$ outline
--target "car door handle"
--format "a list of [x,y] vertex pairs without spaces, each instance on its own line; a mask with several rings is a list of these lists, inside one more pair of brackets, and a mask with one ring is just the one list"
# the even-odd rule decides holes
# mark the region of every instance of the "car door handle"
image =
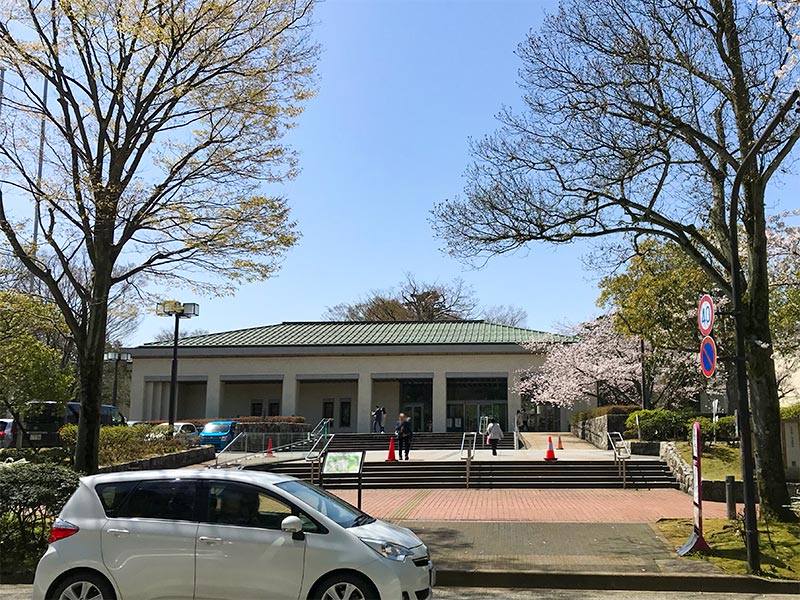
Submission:
[[202,536],[198,538],[200,542],[202,542],[211,545],[223,542],[222,538]]
[[107,533],[113,535],[117,537],[130,534],[129,530],[125,529],[118,529],[112,528],[107,530]]

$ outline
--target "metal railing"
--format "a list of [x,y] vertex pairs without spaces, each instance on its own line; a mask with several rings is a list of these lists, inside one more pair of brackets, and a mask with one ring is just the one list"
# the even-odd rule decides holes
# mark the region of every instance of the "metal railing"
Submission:
[[[478,433],[474,432],[465,432],[462,434],[461,453],[461,458],[470,458],[474,456],[476,447]],[[468,437],[472,437],[471,449],[468,442],[468,441]],[[466,445],[467,456],[464,455]]]
[[631,452],[628,444],[619,432],[608,432],[607,437],[614,453],[614,461],[618,471],[618,475],[622,478],[623,488],[627,488],[627,470],[626,461],[631,458]]
[[221,467],[237,465],[241,468],[245,462],[261,459],[281,453],[295,452],[302,453],[316,446],[318,440],[328,437],[327,431],[332,419],[326,418],[321,420],[311,432],[241,432],[221,451],[216,456],[215,467]]

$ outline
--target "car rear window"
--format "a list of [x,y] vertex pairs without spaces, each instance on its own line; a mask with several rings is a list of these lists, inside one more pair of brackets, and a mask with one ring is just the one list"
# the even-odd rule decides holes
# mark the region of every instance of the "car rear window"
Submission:
[[140,518],[174,520],[194,520],[194,513],[197,482],[177,479],[172,480],[130,481],[101,484],[95,487],[108,518]]

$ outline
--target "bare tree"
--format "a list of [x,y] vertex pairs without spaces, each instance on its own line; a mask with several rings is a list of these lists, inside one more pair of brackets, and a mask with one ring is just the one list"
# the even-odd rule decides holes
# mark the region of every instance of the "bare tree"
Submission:
[[[314,0],[251,0],[221,3],[210,0],[75,2],[20,3],[14,0],[0,0],[0,63],[7,67],[0,137],[0,226],[16,258],[41,282],[61,310],[76,346],[81,408],[75,464],[80,471],[96,472],[103,365],[109,305],[118,288],[140,276],[157,277],[161,284],[188,284],[224,294],[240,282],[267,278],[277,269],[283,252],[297,239],[284,198],[262,196],[261,185],[280,181],[297,173],[294,157],[279,140],[312,92],[316,47],[309,42],[309,14]],[[47,128],[42,177],[37,176],[37,139],[41,123]],[[34,213],[33,228],[41,230],[41,245],[24,220]],[[49,100],[41,86],[43,79],[53,93]],[[90,266],[88,280],[80,275],[84,264]],[[77,300],[73,302],[63,286],[69,287]],[[22,214],[13,209],[29,201]]]
[[489,322],[497,323],[517,327],[525,327],[527,324],[528,315],[526,310],[520,307],[512,305],[495,305],[484,308],[481,312],[481,318]]
[[776,75],[794,52],[796,41],[772,7],[749,0],[606,0],[602,2],[567,1],[519,46],[525,110],[521,115],[505,109],[500,116],[502,129],[474,145],[475,164],[469,169],[465,197],[443,203],[436,208],[437,229],[455,255],[468,258],[511,251],[530,242],[568,243],[579,238],[654,236],[674,243],[704,270],[714,285],[730,296],[730,234],[725,214],[733,176],[739,169],[744,175],[740,213],[746,290],[742,314],[747,341],[746,353],[755,438],[756,464],[763,510],[786,520],[798,519],[790,510],[781,450],[778,392],[771,331],[765,203],[765,193],[773,178],[782,171],[800,135],[800,116],[789,113],[751,164],[741,162],[789,95],[793,80]]
[[[162,342],[170,342],[174,340],[174,331],[170,328],[164,328],[158,331],[153,338],[153,341]],[[189,330],[179,330],[179,339],[201,336],[210,333],[206,330],[201,328]]]
[[328,308],[322,317],[328,320],[367,321],[427,321],[469,319],[474,314],[478,303],[472,290],[462,280],[457,279],[450,283],[432,283],[419,281],[410,274],[406,274],[406,279],[394,290],[372,292],[367,296],[353,303],[343,303]]

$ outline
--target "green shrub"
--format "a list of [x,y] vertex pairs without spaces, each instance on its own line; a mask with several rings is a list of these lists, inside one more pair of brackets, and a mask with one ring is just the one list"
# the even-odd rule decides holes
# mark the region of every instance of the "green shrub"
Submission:
[[782,419],[791,419],[800,418],[800,403],[796,403],[791,405],[782,407],[780,411]]
[[684,426],[687,416],[683,411],[674,411],[663,409],[650,409],[648,410],[638,410],[630,414],[626,421],[626,429],[638,432],[636,419],[638,415],[642,440],[661,441],[686,438],[686,430]]
[[[108,427],[101,427],[99,443],[99,465],[104,466],[127,462],[177,452],[187,448],[187,443],[183,437],[167,437],[154,432],[154,426],[141,424],[133,427],[116,426]],[[65,425],[59,431],[61,438],[71,454],[73,454],[77,439],[77,425]]]
[[43,448],[39,449],[25,448],[20,449],[14,448],[0,449],[0,463],[5,462],[9,459],[13,461],[24,459],[30,462],[39,464],[44,463],[59,464],[67,466],[71,465],[72,457],[66,448],[62,447],[54,447],[52,448]]
[[78,473],[61,465],[24,463],[0,466],[0,574],[5,582],[12,578],[18,581],[29,580],[39,559],[47,547],[51,523],[78,485]]
[[708,447],[715,437],[717,429],[717,426],[711,418],[699,416],[701,417],[692,418],[686,421],[686,436],[691,441],[692,439],[694,424],[697,420],[700,424],[701,436],[703,447]]
[[572,414],[570,418],[570,425],[577,425],[581,423],[587,419],[588,411],[577,411]]
[[736,431],[736,424],[734,415],[719,417],[716,426],[716,436],[718,441],[724,441],[729,442],[737,440]]

